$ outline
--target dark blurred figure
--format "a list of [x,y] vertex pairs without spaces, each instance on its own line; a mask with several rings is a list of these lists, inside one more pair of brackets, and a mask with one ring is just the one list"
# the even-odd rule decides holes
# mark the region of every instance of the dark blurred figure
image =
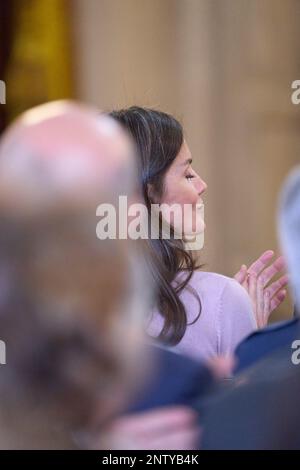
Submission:
[[261,359],[267,357],[276,351],[284,347],[290,347],[290,344],[296,339],[300,338],[300,319],[295,309],[294,317],[290,320],[278,322],[272,324],[253,333],[240,343],[236,349],[235,354],[237,361],[234,373],[237,374],[254,364]]
[[[280,347],[276,347],[268,357],[262,359],[237,376],[228,386],[226,390],[218,391],[212,396],[210,400],[200,406],[203,418],[204,432],[202,444],[205,449],[300,449],[300,412],[298,404],[300,391],[300,337],[296,333]],[[284,187],[280,201],[279,220],[279,232],[284,253],[286,257],[291,280],[290,283],[298,311],[300,302],[300,166],[291,173]]]
[[299,365],[294,365],[291,361],[292,351],[291,347],[278,350],[267,358],[262,360],[239,375],[224,390],[215,393],[208,401],[200,406],[201,422],[204,428],[203,438],[201,447],[205,449],[232,450],[263,450],[300,449],[300,415],[298,404],[300,389],[300,374]]

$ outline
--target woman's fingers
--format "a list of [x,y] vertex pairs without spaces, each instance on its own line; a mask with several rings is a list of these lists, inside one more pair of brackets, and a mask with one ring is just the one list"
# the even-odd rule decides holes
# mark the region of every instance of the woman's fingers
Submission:
[[288,276],[284,275],[278,280],[271,284],[268,288],[264,288],[264,281],[259,276],[258,280],[254,274],[250,274],[248,278],[248,290],[253,306],[254,314],[259,328],[264,327],[268,322],[271,312],[277,308],[284,300],[286,298],[287,292],[285,288],[288,282]]
[[247,277],[247,267],[246,265],[242,265],[240,269],[236,274],[234,277],[235,280],[241,284],[243,284],[245,281]]
[[287,294],[287,290],[283,289],[281,290],[275,294],[275,295],[271,300],[270,306],[270,310],[271,312],[277,308],[285,299]]
[[263,315],[265,320],[265,325],[267,324],[271,309],[271,300],[270,293],[267,291],[265,291],[264,294],[264,311]]
[[265,252],[249,267],[248,272],[250,274],[254,274],[258,276],[261,272],[274,256],[274,252],[272,250],[268,250]]
[[262,271],[260,275],[264,283],[265,287],[273,277],[279,273],[279,272],[284,270],[286,266],[284,257],[280,255],[280,257],[276,259],[273,263]]
[[249,294],[251,299],[255,306],[255,310],[256,309],[257,303],[257,278],[255,274],[249,274],[248,279],[248,284]]
[[270,294],[271,299],[275,294],[277,292],[280,290],[281,290],[288,285],[289,278],[288,275],[284,275],[276,281],[275,281],[265,290],[268,291]]
[[279,279],[268,285],[273,277],[285,269],[286,265],[284,257],[280,256],[268,266],[268,265],[275,254],[272,250],[267,250],[247,269],[247,265],[242,265],[240,269],[234,277],[245,289],[248,293],[251,299],[254,313],[258,327],[266,326],[271,312],[281,304],[285,298],[287,293],[285,289],[289,280],[288,275],[284,274]]
[[264,286],[262,281],[259,277],[257,280],[257,310],[256,308],[257,321],[258,327],[262,327],[265,326],[265,315],[264,294]]

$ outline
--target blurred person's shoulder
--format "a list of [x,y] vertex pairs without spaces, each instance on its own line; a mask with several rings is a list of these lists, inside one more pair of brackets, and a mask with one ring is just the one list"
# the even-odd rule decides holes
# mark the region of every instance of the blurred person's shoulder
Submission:
[[248,335],[244,340],[237,345],[235,352],[238,361],[235,373],[238,373],[245,369],[264,357],[272,354],[275,350],[286,347],[291,353],[292,349],[293,341],[300,339],[300,318],[297,316],[291,319],[273,323]]

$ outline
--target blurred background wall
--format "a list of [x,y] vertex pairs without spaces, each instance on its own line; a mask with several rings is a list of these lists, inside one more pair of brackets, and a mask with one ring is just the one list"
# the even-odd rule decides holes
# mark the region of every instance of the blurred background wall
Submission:
[[[13,0],[15,17],[12,27],[13,39],[5,74],[7,89],[6,122],[22,109],[46,100],[64,97],[74,97],[96,105],[105,110],[136,104],[155,107],[173,114],[183,122],[187,139],[193,154],[195,168],[208,183],[208,190],[205,197],[207,230],[206,245],[201,258],[208,270],[232,276],[243,263],[250,263],[266,249],[278,250],[276,231],[276,208],[278,192],[284,178],[292,166],[300,161],[300,107],[291,103],[291,83],[300,77],[300,0],[25,0]],[[274,319],[291,313],[290,300],[275,314]]]

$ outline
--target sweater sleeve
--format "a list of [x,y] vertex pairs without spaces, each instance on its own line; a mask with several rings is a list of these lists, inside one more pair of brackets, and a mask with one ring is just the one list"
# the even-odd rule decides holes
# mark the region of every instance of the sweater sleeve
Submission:
[[220,296],[217,322],[218,328],[218,354],[232,354],[237,346],[244,338],[257,329],[250,298],[248,294],[242,286],[236,281],[234,279],[228,278],[226,283]]

